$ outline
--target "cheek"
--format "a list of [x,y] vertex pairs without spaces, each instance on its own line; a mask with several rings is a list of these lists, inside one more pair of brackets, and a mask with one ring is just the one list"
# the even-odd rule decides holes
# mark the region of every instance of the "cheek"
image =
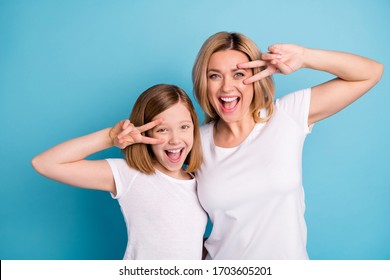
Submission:
[[186,138],[186,142],[188,146],[192,148],[194,140],[193,131],[190,131],[192,132],[188,134]]
[[246,85],[242,82],[241,82],[237,85],[237,89],[238,87],[242,92],[249,93],[249,92],[253,94],[254,89],[253,84]]
[[151,149],[155,155],[157,155],[163,153],[164,153],[164,151],[163,146],[165,142],[163,144],[153,145],[148,145],[152,148]]
[[210,103],[214,105],[216,104],[218,100],[217,95],[217,91],[216,89],[212,87],[208,87],[207,90],[207,98]]
[[245,85],[241,86],[240,91],[243,93],[244,99],[245,97],[247,102],[251,102],[254,96],[254,91],[253,86],[252,86]]
[[215,81],[212,81],[207,83],[207,91],[210,96],[211,93],[211,95],[216,93],[219,89],[220,88],[219,83]]
[[[163,134],[159,134],[150,132],[145,135],[148,137],[158,139],[164,140],[166,143],[167,139],[167,136]],[[152,145],[155,146],[157,145]],[[157,146],[159,146],[158,144]]]

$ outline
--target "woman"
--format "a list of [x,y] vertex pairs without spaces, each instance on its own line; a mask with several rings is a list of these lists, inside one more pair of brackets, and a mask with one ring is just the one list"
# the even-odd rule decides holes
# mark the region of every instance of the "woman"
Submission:
[[[202,143],[204,154],[204,164],[197,173],[198,185],[198,195],[202,205],[208,213],[213,225],[212,231],[205,243],[209,259],[307,259],[306,244],[306,224],[304,218],[305,204],[302,183],[302,153],[305,137],[311,130],[313,124],[338,112],[359,98],[380,80],[383,70],[383,65],[372,60],[348,53],[311,49],[289,44],[277,44],[269,47],[269,53],[260,53],[257,47],[250,39],[239,33],[220,32],[210,37],[203,45],[198,55],[193,68],[194,93],[206,115],[206,125],[201,128]],[[327,72],[338,77],[325,83],[286,95],[278,100],[274,101],[274,86],[271,76],[276,73],[289,74],[302,68],[308,68]]]

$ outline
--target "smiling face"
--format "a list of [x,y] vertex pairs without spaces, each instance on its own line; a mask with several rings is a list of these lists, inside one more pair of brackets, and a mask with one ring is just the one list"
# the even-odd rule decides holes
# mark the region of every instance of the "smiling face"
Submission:
[[213,53],[209,61],[207,71],[207,89],[209,101],[221,119],[227,123],[246,121],[253,118],[250,108],[254,94],[253,84],[246,85],[242,82],[247,78],[252,75],[252,71],[248,69],[238,69],[236,64],[249,61],[248,57],[242,52],[234,50],[224,50]]
[[153,120],[162,118],[163,122],[148,132],[148,136],[164,140],[164,144],[154,145],[150,145],[155,157],[154,167],[165,174],[178,179],[188,179],[188,175],[182,168],[185,160],[192,148],[194,140],[194,125],[189,111],[183,104],[179,102],[154,117]]

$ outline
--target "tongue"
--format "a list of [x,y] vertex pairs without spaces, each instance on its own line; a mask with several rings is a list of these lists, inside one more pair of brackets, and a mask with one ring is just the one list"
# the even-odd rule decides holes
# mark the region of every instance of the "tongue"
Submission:
[[175,161],[179,159],[180,157],[180,151],[179,153],[175,153],[167,152],[167,156],[172,160]]
[[231,109],[235,107],[237,103],[237,100],[235,100],[231,102],[223,102],[223,104],[224,108],[229,109]]

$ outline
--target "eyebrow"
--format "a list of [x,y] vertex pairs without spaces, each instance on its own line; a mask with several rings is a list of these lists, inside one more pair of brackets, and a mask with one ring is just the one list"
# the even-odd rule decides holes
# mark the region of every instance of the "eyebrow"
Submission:
[[[186,123],[193,123],[193,120],[191,119],[184,119],[186,120],[181,120],[180,119],[179,124]],[[154,128],[156,128],[162,126],[166,126],[166,123],[164,122],[160,124],[155,126]]]
[[[235,68],[230,70],[232,72],[234,72],[240,70],[244,71],[248,71],[248,69],[246,68]],[[211,68],[212,69],[207,69],[207,72],[212,72],[210,71],[215,72],[221,73],[219,72],[221,72],[220,70]]]

